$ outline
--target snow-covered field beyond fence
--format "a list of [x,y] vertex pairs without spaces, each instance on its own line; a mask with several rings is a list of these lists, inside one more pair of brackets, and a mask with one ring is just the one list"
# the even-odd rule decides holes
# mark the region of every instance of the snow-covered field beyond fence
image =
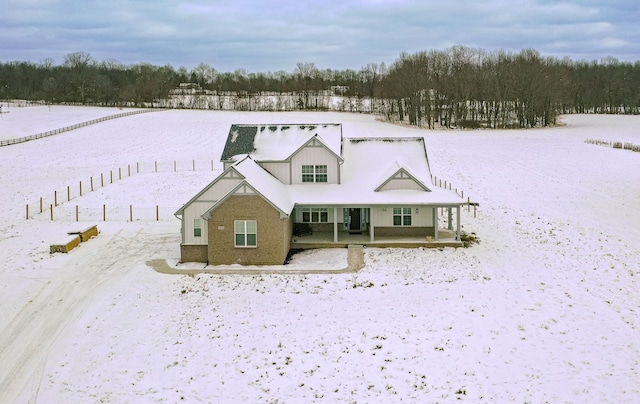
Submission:
[[[519,131],[430,131],[382,123],[367,115],[332,113],[250,113],[170,110],[122,118],[0,149],[0,402],[74,403],[171,402],[517,402],[632,403],[640,401],[640,154],[584,143],[587,138],[640,143],[640,116],[564,116],[562,127]],[[164,258],[173,266],[179,261],[179,220],[112,220],[61,218],[51,221],[47,211],[25,218],[25,205],[87,178],[138,163],[218,160],[231,123],[315,123],[342,122],[344,136],[425,136],[433,174],[453,184],[480,205],[475,219],[465,208],[462,217],[465,232],[475,232],[482,242],[467,249],[365,249],[365,267],[356,274],[312,275],[162,275],[145,262]],[[179,207],[212,179],[216,172],[206,169],[139,173],[59,204],[99,210],[107,200],[112,206]],[[85,117],[60,106],[26,108],[20,112],[22,123],[8,123],[13,110],[0,121],[0,139],[9,129],[18,137],[95,118],[101,114],[84,107]],[[49,254],[49,245],[66,238],[66,233],[97,223],[100,234],[67,254]],[[291,265],[336,266],[334,250],[300,253]]]

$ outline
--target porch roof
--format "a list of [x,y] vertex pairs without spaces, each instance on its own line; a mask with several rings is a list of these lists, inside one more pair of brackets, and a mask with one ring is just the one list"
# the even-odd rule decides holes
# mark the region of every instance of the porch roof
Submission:
[[397,205],[428,205],[435,206],[462,205],[465,201],[455,192],[436,187],[431,187],[431,193],[419,190],[398,190],[376,191],[365,186],[355,186],[355,184],[304,184],[302,185],[292,185],[288,186],[289,195],[296,205],[313,205],[332,206],[355,205],[361,206],[376,205],[382,206]]

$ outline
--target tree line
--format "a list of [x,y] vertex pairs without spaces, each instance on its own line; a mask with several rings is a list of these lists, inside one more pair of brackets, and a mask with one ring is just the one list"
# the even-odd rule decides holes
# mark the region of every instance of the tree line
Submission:
[[97,61],[87,52],[77,52],[66,55],[62,64],[56,65],[51,58],[38,63],[22,62],[0,63],[0,99],[19,99],[57,103],[73,103],[112,106],[142,106],[155,105],[169,98],[169,92],[181,83],[195,83],[208,94],[250,98],[268,94],[291,95],[298,101],[287,108],[306,109],[324,109],[327,104],[318,101],[318,97],[338,96],[359,100],[369,100],[365,112],[380,114],[393,121],[405,121],[415,126],[478,127],[503,128],[548,126],[556,123],[558,116],[564,113],[599,113],[640,114],[640,62],[622,62],[611,57],[596,61],[574,61],[568,58],[543,57],[536,50],[525,49],[517,53],[502,51],[491,52],[460,46],[445,49],[402,54],[390,65],[370,63],[358,70],[319,69],[314,63],[297,63],[292,72],[286,71],[250,73],[242,69],[231,72],[220,72],[204,62],[192,69],[145,64],[124,65],[114,60]]

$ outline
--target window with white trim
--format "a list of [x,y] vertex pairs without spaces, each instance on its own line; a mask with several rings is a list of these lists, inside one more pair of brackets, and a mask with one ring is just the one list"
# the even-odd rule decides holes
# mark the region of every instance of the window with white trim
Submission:
[[257,221],[253,220],[234,220],[234,225],[235,247],[257,247]]
[[327,165],[302,165],[302,182],[304,183],[309,182],[324,183],[328,182],[328,176]]
[[307,223],[328,223],[328,208],[302,208],[302,222]]
[[411,226],[412,220],[412,208],[393,208],[393,226]]
[[201,220],[203,219],[196,218],[195,220],[194,218],[194,228],[193,226],[194,232],[194,237],[201,237],[202,235],[202,224]]

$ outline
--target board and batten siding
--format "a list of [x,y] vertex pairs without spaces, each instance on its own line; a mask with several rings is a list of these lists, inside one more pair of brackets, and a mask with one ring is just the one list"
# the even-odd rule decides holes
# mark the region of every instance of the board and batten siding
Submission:
[[417,183],[411,178],[395,178],[388,181],[384,186],[379,189],[379,191],[398,190],[416,190],[423,191],[424,189]]
[[191,244],[202,245],[208,243],[207,221],[203,219],[201,222],[202,228],[201,237],[194,237],[194,219],[200,218],[214,203],[226,195],[230,191],[240,183],[243,179],[236,177],[225,177],[219,179],[208,189],[194,201],[190,205],[185,208],[183,215],[183,244]]
[[259,165],[275,177],[284,184],[291,184],[291,172],[290,168],[291,166],[289,162],[259,162]]
[[321,145],[316,146],[312,145],[308,145],[302,149],[291,158],[291,184],[302,184],[302,165],[327,165],[327,184],[335,184],[339,183],[339,162],[337,157],[325,147]]
[[[410,206],[387,206],[385,207],[379,207],[371,208],[371,225],[383,227],[393,227],[393,208],[397,208],[400,207],[405,208]],[[411,206],[412,212],[412,222],[411,227],[433,227],[433,208],[421,206]],[[416,208],[418,211],[416,214]]]

